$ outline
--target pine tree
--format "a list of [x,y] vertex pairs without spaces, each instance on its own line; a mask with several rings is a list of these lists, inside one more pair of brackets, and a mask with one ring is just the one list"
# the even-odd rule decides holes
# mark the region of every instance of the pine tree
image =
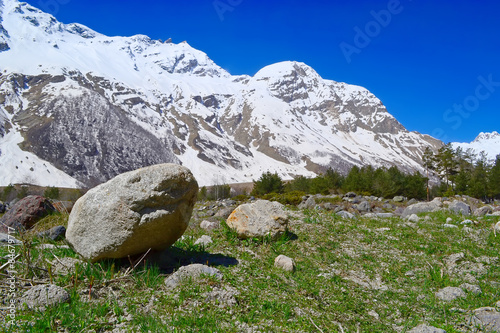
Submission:
[[489,194],[491,198],[500,198],[500,155],[497,155],[496,158],[495,162],[493,166],[490,171],[488,181]]

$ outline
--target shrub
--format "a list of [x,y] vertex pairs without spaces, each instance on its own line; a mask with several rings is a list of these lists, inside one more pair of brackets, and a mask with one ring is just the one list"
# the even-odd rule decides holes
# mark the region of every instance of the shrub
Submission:
[[48,187],[44,192],[44,197],[52,199],[59,199],[60,195],[59,188],[55,187]]
[[262,196],[271,193],[282,193],[284,190],[284,185],[282,180],[277,173],[266,172],[262,174],[258,181],[254,181],[254,187],[252,191],[252,195],[257,196]]

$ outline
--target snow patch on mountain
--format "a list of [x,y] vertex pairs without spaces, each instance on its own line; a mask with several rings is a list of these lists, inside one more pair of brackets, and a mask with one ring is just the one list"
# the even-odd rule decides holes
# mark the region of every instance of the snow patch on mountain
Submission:
[[471,149],[478,156],[483,150],[486,154],[488,160],[492,161],[496,159],[496,156],[500,154],[500,135],[496,130],[490,133],[486,133],[482,132],[470,143],[460,143],[456,142],[452,143],[452,147],[455,149],[460,146],[464,151]]

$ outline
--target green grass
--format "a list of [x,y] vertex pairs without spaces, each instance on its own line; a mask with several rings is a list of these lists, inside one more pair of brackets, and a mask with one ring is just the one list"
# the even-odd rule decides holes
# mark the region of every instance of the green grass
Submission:
[[[129,260],[108,260],[80,267],[68,276],[57,276],[50,273],[48,261],[67,256],[78,258],[71,249],[38,250],[41,241],[32,235],[25,237],[23,246],[16,248],[23,258],[18,264],[19,277],[54,283],[65,288],[71,294],[71,302],[53,307],[44,312],[27,310],[18,311],[17,326],[3,331],[10,332],[30,331],[107,332],[117,326],[129,332],[236,332],[254,329],[263,332],[339,332],[405,332],[423,322],[453,332],[466,331],[471,311],[479,307],[492,306],[500,299],[500,289],[497,283],[500,279],[500,236],[495,237],[491,228],[499,217],[483,218],[479,224],[451,229],[441,227],[450,216],[456,225],[464,218],[445,212],[423,214],[420,222],[411,224],[398,218],[384,219],[361,218],[345,220],[330,212],[314,210],[293,211],[294,217],[289,226],[289,233],[276,240],[266,238],[242,240],[223,222],[218,230],[209,233],[214,242],[205,247],[193,244],[206,231],[200,229],[194,221],[182,239],[178,240],[172,249],[165,270],[151,260],[142,261],[131,273]],[[174,290],[168,290],[163,281],[172,271],[189,262],[200,262],[203,257],[223,273],[223,280],[206,277],[199,281],[183,284]],[[462,285],[467,272],[476,279],[483,292],[478,295],[468,293],[467,298],[444,304],[433,296],[439,288]],[[234,288],[237,305],[229,306],[208,300],[206,295],[217,288]],[[281,253],[294,259],[297,265],[295,272],[286,272],[274,267],[274,260]],[[465,257],[459,264],[464,274],[450,271],[446,264],[447,256],[463,252]],[[48,216],[38,228],[42,229],[65,223],[68,216]],[[218,265],[216,259],[237,259],[237,265]],[[0,256],[5,257],[8,249],[1,247]],[[57,241],[54,245],[65,245],[64,241]]]

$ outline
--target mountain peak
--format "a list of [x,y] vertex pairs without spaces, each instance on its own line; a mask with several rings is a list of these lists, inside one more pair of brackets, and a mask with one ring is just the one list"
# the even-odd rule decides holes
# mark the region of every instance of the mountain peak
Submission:
[[478,142],[491,140],[500,139],[500,134],[496,131],[494,131],[490,133],[485,132],[481,132],[475,139],[473,142]]
[[311,76],[311,75],[319,77],[316,71],[312,68],[304,63],[295,61],[284,61],[273,64],[267,66],[263,68],[255,74],[254,78],[260,80],[265,80],[271,78],[290,76],[290,75],[303,77],[306,76]]

